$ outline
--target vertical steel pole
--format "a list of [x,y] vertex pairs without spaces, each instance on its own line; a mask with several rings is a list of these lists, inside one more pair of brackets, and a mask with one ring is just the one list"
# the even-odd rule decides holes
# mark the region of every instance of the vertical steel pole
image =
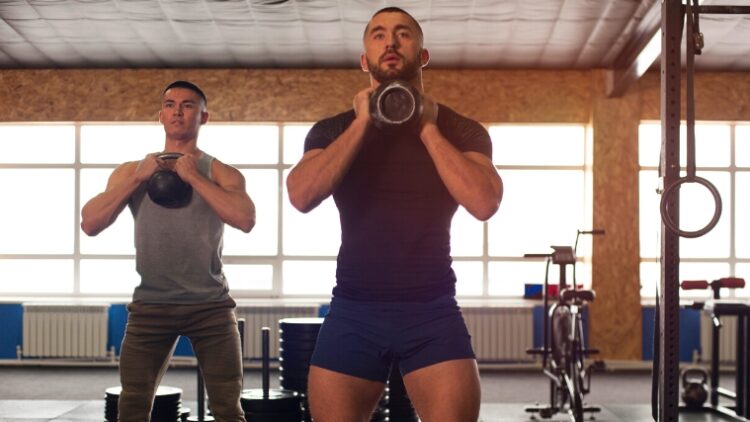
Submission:
[[[660,308],[658,317],[660,322],[659,342],[660,346],[659,387],[659,398],[658,414],[660,422],[671,421],[678,422],[679,393],[679,236],[669,231],[662,222],[661,231],[661,253]],[[681,0],[662,0],[662,15],[661,94],[660,98],[662,139],[660,169],[665,189],[679,178],[680,114],[681,45],[683,12]],[[669,200],[668,209],[672,221],[679,225],[679,191],[675,191]]]

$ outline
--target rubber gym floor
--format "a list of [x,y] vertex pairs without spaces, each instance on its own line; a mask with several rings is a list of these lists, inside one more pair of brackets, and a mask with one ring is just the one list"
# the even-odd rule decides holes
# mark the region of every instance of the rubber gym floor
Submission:
[[[119,385],[117,369],[112,367],[77,368],[55,367],[32,367],[0,366],[0,422],[40,422],[44,421],[67,422],[104,421],[104,392],[106,388]],[[486,422],[535,421],[523,408],[536,403],[544,403],[548,398],[548,381],[539,371],[527,369],[495,370],[481,371],[482,387],[482,403],[479,420]],[[592,383],[592,391],[587,397],[587,401],[602,408],[592,419],[600,422],[641,421],[652,421],[650,404],[651,384],[650,371],[627,370],[595,374]],[[174,367],[169,369],[161,384],[183,389],[182,404],[191,409],[196,409],[197,385],[195,368]],[[731,420],[710,413],[681,413],[680,422]],[[260,370],[247,369],[245,375],[245,388],[260,388]],[[722,386],[733,387],[732,374],[722,374]],[[565,415],[559,414],[552,418],[535,420],[554,422],[571,420]],[[271,388],[278,388],[277,373],[271,372]]]

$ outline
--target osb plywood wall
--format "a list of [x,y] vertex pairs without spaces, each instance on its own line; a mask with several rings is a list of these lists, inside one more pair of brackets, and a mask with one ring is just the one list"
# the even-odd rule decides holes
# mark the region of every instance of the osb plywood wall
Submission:
[[[638,178],[638,158],[637,141],[639,120],[660,120],[660,73],[648,73],[621,98],[607,98],[605,94],[605,71],[592,72],[592,127],[594,135],[594,195],[593,213],[594,227],[606,229],[606,236],[594,238],[593,268],[592,279],[598,297],[591,308],[591,340],[601,351],[604,358],[639,359],[642,353],[641,344],[632,339],[641,339],[642,324],[640,312],[639,279]],[[701,120],[728,121],[750,121],[750,75],[738,73],[701,73],[696,76],[695,89],[696,119]],[[684,120],[685,89],[683,77],[682,103]]]
[[639,273],[638,190],[638,158],[637,141],[640,110],[639,92],[633,89],[621,98],[607,98],[605,94],[605,72],[600,71],[593,74],[592,127],[594,136],[593,191],[593,227],[606,230],[605,236],[594,236],[592,283],[597,297],[590,310],[590,339],[605,358],[630,359],[639,359],[642,353],[641,340],[642,327]]
[[[591,344],[602,350],[602,359],[641,359],[641,311],[639,291],[637,127],[640,119],[659,120],[659,74],[648,74],[622,98],[606,98],[604,87],[605,71],[549,71],[449,70],[427,69],[425,73],[425,90],[435,99],[482,122],[570,122],[590,124],[594,135],[594,211],[594,227],[606,229],[607,234],[594,240],[593,278],[598,297],[591,310]],[[0,71],[0,121],[155,121],[159,105],[159,94],[165,85],[174,79],[188,79],[200,85],[209,96],[209,109],[212,121],[313,121],[339,112],[351,106],[353,95],[368,84],[367,75],[358,70],[172,70],[22,70]],[[697,118],[709,120],[750,120],[750,76],[742,74],[699,74],[696,81]]]
[[[368,75],[359,70],[211,70],[22,70],[0,71],[0,121],[153,121],[159,106],[159,95],[164,86],[176,79],[186,79],[196,83],[208,94],[211,119],[217,121],[313,121],[342,111],[351,106],[354,95],[369,84]],[[425,73],[425,89],[438,100],[481,121],[502,121],[533,122],[537,121],[588,122],[590,115],[590,95],[587,72],[465,71],[430,70]]]

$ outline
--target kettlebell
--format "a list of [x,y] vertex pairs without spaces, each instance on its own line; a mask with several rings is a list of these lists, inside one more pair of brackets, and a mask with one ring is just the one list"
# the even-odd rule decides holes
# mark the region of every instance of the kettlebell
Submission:
[[[175,171],[164,169],[154,172],[148,181],[147,192],[153,202],[165,208],[181,208],[185,206],[190,202],[192,195],[192,187],[181,179]],[[177,159],[184,154],[174,153],[162,153],[157,155],[157,157],[164,160]]]
[[399,80],[395,80],[390,82],[379,85],[377,89],[371,94],[369,108],[376,127],[383,129],[399,128],[414,125],[421,117],[423,108],[421,95],[417,89],[407,82]]
[[682,399],[688,408],[693,409],[697,409],[701,408],[708,398],[708,389],[707,382],[708,374],[704,369],[698,368],[688,368],[682,372],[682,380],[683,388]]

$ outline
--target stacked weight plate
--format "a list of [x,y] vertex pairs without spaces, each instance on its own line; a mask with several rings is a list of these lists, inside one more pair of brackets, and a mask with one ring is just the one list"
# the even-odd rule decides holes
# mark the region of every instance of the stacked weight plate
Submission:
[[[315,346],[323,318],[287,318],[279,320],[280,334],[280,385],[285,389],[296,391],[301,394],[304,418],[305,422],[311,421],[307,399],[307,385],[310,362]],[[386,393],[373,413],[371,422],[387,422],[388,411],[387,406],[388,401]]]
[[269,346],[270,328],[264,326],[261,331],[262,337],[262,388],[243,390],[240,401],[247,422],[302,422],[302,398],[299,392],[288,389],[271,389],[269,377]]
[[280,343],[279,359],[280,363],[280,384],[282,388],[297,391],[302,397],[302,403],[305,422],[311,421],[307,399],[307,384],[310,360],[314,350],[318,334],[324,318],[286,318],[279,321]]
[[[180,422],[189,415],[181,407],[181,400],[182,390],[175,387],[163,386],[159,386],[156,391],[151,415],[151,422]],[[119,386],[107,388],[105,391],[105,422],[116,422],[118,419],[118,403],[122,388]]]
[[371,417],[370,422],[384,422],[388,421],[389,411],[387,407],[388,401],[388,393],[387,388],[384,392],[382,397],[374,411]]
[[247,422],[301,422],[301,398],[299,393],[289,390],[269,389],[267,393],[260,389],[249,389],[243,391],[240,402]]
[[419,419],[407,394],[398,366],[394,362],[390,375],[388,385],[388,414],[390,422],[419,422]]

